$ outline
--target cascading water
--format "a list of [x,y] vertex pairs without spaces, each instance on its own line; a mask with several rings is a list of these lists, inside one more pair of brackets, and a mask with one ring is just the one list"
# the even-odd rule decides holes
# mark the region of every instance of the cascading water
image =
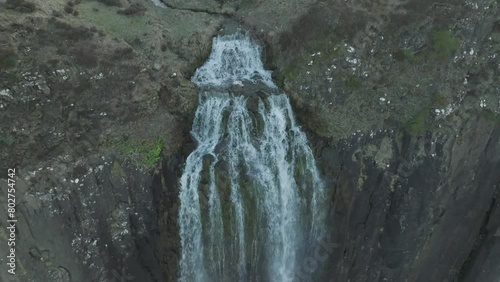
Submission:
[[[239,32],[214,38],[212,52],[207,62],[197,70],[192,80],[202,90],[191,133],[198,143],[197,148],[188,156],[180,184],[180,204],[179,219],[181,246],[180,281],[186,282],[225,281],[291,281],[300,255],[304,253],[307,243],[314,238],[315,229],[322,221],[324,190],[313,156],[305,135],[297,125],[288,98],[272,82],[270,72],[265,70],[261,58],[261,48],[246,33]],[[260,91],[252,95],[234,95],[234,88],[244,88],[243,83],[250,85],[261,85]]]

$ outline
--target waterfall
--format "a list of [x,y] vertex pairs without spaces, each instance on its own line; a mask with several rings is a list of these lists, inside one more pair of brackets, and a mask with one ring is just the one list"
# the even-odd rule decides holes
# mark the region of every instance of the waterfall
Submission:
[[[265,70],[261,58],[261,48],[246,32],[237,32],[231,35],[219,36],[213,39],[212,52],[207,62],[196,71],[192,80],[201,90],[199,105],[193,122],[192,133],[197,142],[197,148],[188,156],[180,183],[180,200],[179,221],[181,245],[180,272],[179,280],[183,282],[228,281],[292,281],[301,255],[307,252],[307,245],[315,235],[315,230],[323,219],[324,188],[305,134],[297,124],[288,98],[272,81],[270,72]],[[254,93],[240,95],[234,94],[256,84],[262,86]]]

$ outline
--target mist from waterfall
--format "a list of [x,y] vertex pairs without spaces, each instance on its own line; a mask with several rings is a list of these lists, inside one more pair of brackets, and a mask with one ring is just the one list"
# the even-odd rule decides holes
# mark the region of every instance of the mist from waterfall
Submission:
[[[180,184],[180,200],[179,221],[181,245],[180,274],[179,280],[184,282],[227,281],[291,281],[300,258],[315,235],[315,230],[323,221],[322,213],[325,194],[323,185],[305,134],[297,124],[288,98],[272,81],[270,72],[265,70],[261,58],[261,48],[246,32],[236,32],[235,34],[220,36],[213,39],[213,50],[207,62],[197,70],[192,80],[201,90],[199,105],[192,125],[192,134],[197,142],[197,147],[187,158]],[[243,84],[262,84],[265,90],[258,95],[235,95],[231,88]]]

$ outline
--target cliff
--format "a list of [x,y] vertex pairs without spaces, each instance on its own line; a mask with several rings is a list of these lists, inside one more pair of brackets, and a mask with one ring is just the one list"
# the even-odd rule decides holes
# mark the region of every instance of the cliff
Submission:
[[[500,186],[500,84],[500,3],[494,0],[468,1],[314,1],[310,0],[164,1],[111,1],[8,1],[0,2],[0,202],[7,203],[7,168],[16,168],[17,265],[15,277],[8,274],[5,256],[0,258],[1,281],[176,281],[179,256],[178,214],[178,182],[186,157],[195,148],[189,133],[198,98],[198,89],[189,81],[195,69],[203,63],[210,52],[211,38],[229,21],[238,23],[252,32],[265,48],[267,68],[273,70],[273,78],[289,95],[297,118],[308,135],[330,196],[329,216],[322,239],[311,247],[297,276],[298,281],[497,281],[500,276]],[[0,227],[0,253],[8,254],[7,205],[2,203]]]

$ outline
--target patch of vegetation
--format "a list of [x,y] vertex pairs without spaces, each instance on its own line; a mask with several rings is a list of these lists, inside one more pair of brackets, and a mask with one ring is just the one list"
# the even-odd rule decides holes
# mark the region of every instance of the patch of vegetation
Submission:
[[78,64],[82,65],[88,68],[92,68],[97,66],[98,62],[98,58],[96,52],[96,46],[91,46],[84,45],[77,47],[73,48],[70,52],[71,54],[75,59]]
[[[150,27],[147,22],[151,20],[146,17],[128,17],[118,16],[115,8],[99,7],[99,12],[94,11],[97,2],[87,1],[89,2],[83,2],[79,7],[80,16],[84,21],[96,26],[101,30],[98,31],[124,40],[131,45],[135,38],[141,37],[144,32],[150,31]],[[133,45],[135,49],[138,46],[142,47],[142,45]]]
[[484,109],[482,112],[482,116],[486,119],[495,122],[496,124],[500,124],[500,114],[496,113],[489,109]]
[[64,8],[64,11],[68,14],[74,13],[72,12],[74,11],[72,6],[68,5],[67,4]]
[[122,5],[121,1],[119,0],[98,0],[98,2],[100,2],[108,6],[114,6],[121,7]]
[[416,135],[420,135],[426,132],[429,126],[430,120],[430,111],[427,107],[419,112],[408,121],[405,127],[410,133]]
[[[15,71],[13,72],[9,72],[5,74],[6,81],[5,79],[4,83],[5,81],[7,85],[12,85],[16,84],[21,81],[22,77],[21,74]],[[2,68],[0,64],[0,69]]]
[[64,15],[60,12],[55,10],[52,10],[52,16],[58,18],[64,17],[62,16]]
[[[329,68],[335,60],[344,56],[344,49],[339,44],[332,40],[327,38],[319,39],[304,43],[305,49],[300,49],[296,55],[291,56],[292,60],[288,61],[287,65],[278,75],[277,79],[278,83],[282,85],[284,81],[293,82],[300,78],[300,74],[309,71],[314,74],[317,70]],[[311,62],[312,60],[312,64],[308,64]]]
[[456,50],[458,46],[459,42],[458,38],[456,38],[452,32],[448,30],[442,30],[440,31],[435,31],[430,34],[430,38],[432,45],[433,50],[436,56],[436,57],[446,59],[452,56]]
[[21,0],[7,0],[5,5],[7,9],[15,10],[15,11],[23,13],[31,13],[35,11],[37,9],[36,8],[35,4],[27,1]]
[[281,80],[283,83],[286,78],[289,81],[295,81],[298,77],[298,72],[297,68],[294,64],[290,64],[284,69],[279,80]]
[[435,95],[433,97],[434,104],[438,105],[442,107],[447,106],[449,104],[449,100],[448,100],[447,96],[442,93],[438,92],[439,93],[435,93]]
[[[98,30],[94,27],[87,27],[82,25],[78,26],[73,26],[67,23],[61,21],[55,18],[49,19],[49,24],[55,28],[57,35],[66,39],[75,41],[82,40],[90,39]],[[49,31],[46,37],[50,37],[53,39],[55,38]]]
[[138,3],[134,3],[125,9],[123,9],[116,12],[119,14],[120,14],[128,16],[140,15],[144,14],[145,10],[146,12],[147,10],[142,4]]
[[317,52],[321,52],[322,53],[316,58],[325,60],[330,61],[343,55],[343,49],[334,41],[327,38],[323,38],[306,43],[305,46],[310,54]]
[[412,63],[417,61],[416,54],[417,53],[413,51],[408,49],[400,49],[393,53],[394,58],[398,61],[407,61]]
[[347,78],[345,82],[346,87],[350,90],[355,90],[360,88],[361,86],[361,81],[358,77],[354,76],[351,76]]
[[160,159],[161,153],[165,145],[163,139],[159,138],[154,142],[141,141],[131,140],[125,140],[113,145],[112,146],[124,157],[129,158],[134,160],[141,165],[146,168],[150,168]]
[[13,144],[14,144],[15,140],[12,136],[8,135],[1,135],[0,138],[0,144],[3,144],[9,146]]
[[12,46],[5,46],[3,49],[0,44],[0,69],[4,69],[11,68],[15,66],[17,61],[17,54],[15,48]]
[[112,58],[116,60],[118,60],[131,59],[133,56],[133,48],[129,46],[125,46],[127,47],[121,47],[117,48],[114,50]]
[[127,175],[125,171],[120,165],[119,163],[115,161],[113,164],[112,170],[111,171],[113,175],[118,176],[124,178],[126,178]]
[[136,37],[130,40],[124,40],[130,45],[136,47],[140,47],[144,44],[143,40],[142,40],[138,37]]
[[72,1],[68,2],[64,8],[64,10],[67,14],[71,14],[78,17],[79,13],[75,8],[74,6],[80,3],[79,1],[75,2],[70,2]]

